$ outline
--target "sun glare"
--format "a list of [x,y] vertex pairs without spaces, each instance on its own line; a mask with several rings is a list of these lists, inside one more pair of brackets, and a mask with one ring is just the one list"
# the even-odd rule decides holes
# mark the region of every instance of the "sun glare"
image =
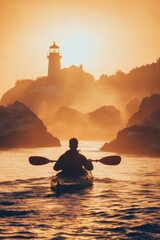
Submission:
[[62,64],[65,66],[75,65],[86,64],[89,60],[91,53],[92,50],[91,50],[93,46],[92,45],[92,36],[84,32],[79,31],[75,31],[73,35],[69,35],[65,40],[61,49],[63,56],[62,60]]

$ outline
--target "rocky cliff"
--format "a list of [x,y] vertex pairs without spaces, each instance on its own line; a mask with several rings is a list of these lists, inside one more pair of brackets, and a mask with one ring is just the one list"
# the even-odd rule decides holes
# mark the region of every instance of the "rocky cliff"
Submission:
[[160,94],[154,94],[149,97],[145,97],[142,101],[139,108],[137,112],[133,114],[128,123],[128,127],[123,129],[118,132],[116,139],[108,143],[105,143],[100,150],[105,151],[129,154],[147,156],[160,156]]
[[160,128],[152,127],[153,126],[136,125],[138,126],[133,126],[126,128],[125,128],[118,133],[116,139],[108,143],[106,143],[102,146],[101,150],[103,151],[114,152],[121,154],[133,155],[144,156],[160,156]]
[[23,104],[19,102],[14,102],[16,103],[6,106],[8,107],[0,106],[0,148],[16,148],[39,147],[44,147],[59,146],[61,145],[59,140],[55,137],[48,133],[46,128],[41,120],[28,108]]

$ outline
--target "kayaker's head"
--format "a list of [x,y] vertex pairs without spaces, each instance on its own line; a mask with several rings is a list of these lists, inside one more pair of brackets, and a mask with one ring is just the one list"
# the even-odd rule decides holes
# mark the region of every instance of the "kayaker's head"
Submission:
[[69,146],[71,150],[77,150],[78,146],[78,140],[75,138],[71,138],[69,141]]

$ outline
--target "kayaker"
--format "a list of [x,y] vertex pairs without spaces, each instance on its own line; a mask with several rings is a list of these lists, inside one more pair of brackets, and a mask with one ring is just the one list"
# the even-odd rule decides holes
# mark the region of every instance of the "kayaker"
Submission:
[[75,138],[71,138],[69,141],[69,146],[70,150],[66,151],[63,155],[60,156],[58,160],[55,164],[53,168],[56,171],[62,170],[62,173],[66,175],[83,175],[88,169],[89,171],[93,170],[93,165],[91,161],[92,160],[87,160],[87,158],[83,155],[79,153],[79,150],[77,150],[78,146],[78,140]]

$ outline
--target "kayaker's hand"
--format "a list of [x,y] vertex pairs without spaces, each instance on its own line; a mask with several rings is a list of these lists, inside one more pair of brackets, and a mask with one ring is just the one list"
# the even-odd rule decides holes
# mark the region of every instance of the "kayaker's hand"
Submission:
[[93,166],[92,161],[91,159],[88,159],[86,164],[85,167],[87,170],[92,171],[93,170]]

